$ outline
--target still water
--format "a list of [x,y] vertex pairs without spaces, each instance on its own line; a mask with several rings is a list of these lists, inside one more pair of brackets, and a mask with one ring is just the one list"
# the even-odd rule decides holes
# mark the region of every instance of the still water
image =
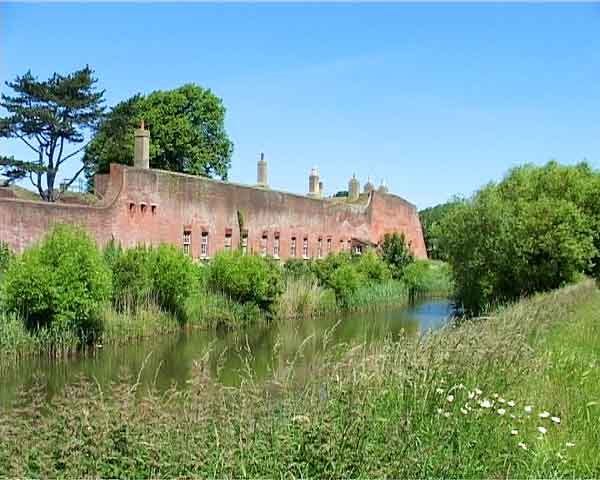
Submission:
[[267,327],[238,332],[214,332],[192,330],[123,346],[114,346],[97,349],[93,354],[64,360],[50,360],[46,358],[27,359],[0,373],[0,404],[6,406],[10,404],[21,387],[27,387],[40,381],[49,398],[69,383],[75,382],[80,377],[94,378],[100,385],[106,385],[124,376],[139,377],[142,385],[155,384],[160,389],[165,389],[175,384],[184,387],[189,379],[195,362],[207,357],[211,374],[221,382],[230,385],[238,384],[245,375],[260,379],[275,369],[296,368],[309,362],[314,355],[322,349],[345,343],[370,342],[386,337],[397,338],[401,335],[418,335],[441,326],[451,317],[452,307],[447,300],[427,300],[403,308],[390,308],[372,312],[352,313],[312,319],[301,319],[275,322]]

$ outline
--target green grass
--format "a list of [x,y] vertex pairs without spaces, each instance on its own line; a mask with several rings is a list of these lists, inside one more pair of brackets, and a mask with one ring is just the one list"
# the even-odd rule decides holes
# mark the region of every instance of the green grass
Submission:
[[[543,478],[596,477],[600,475],[599,373],[598,368],[600,294],[593,282],[587,282],[521,301],[484,320],[469,321],[443,330],[416,341],[383,341],[379,344],[332,347],[301,372],[283,364],[270,381],[256,382],[251,375],[236,388],[222,386],[209,377],[203,363],[209,360],[201,352],[188,389],[139,392],[134,378],[104,391],[92,381],[72,386],[48,405],[35,389],[25,393],[16,410],[0,412],[0,471],[11,477],[120,477],[192,476],[213,477],[394,477]],[[537,416],[545,410],[560,418],[560,425]],[[538,439],[537,427],[544,426],[548,431]],[[523,409],[530,404],[534,409],[530,415]]]

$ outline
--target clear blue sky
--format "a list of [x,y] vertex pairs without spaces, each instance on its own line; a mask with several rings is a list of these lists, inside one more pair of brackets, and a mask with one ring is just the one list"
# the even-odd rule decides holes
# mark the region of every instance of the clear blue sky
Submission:
[[[95,70],[110,106],[138,92],[173,88],[190,81],[211,88],[227,106],[226,127],[235,146],[230,180],[253,184],[259,152],[264,151],[269,164],[269,179],[272,187],[301,193],[307,191],[309,167],[318,166],[328,194],[344,188],[354,171],[363,183],[370,174],[377,184],[384,176],[391,190],[424,208],[444,201],[454,194],[469,194],[489,180],[499,179],[510,167],[526,162],[543,163],[552,158],[571,164],[586,158],[597,168],[600,164],[600,4],[240,4],[4,4],[0,4],[0,63],[3,81],[30,70],[44,79],[54,71],[65,73],[89,63]],[[3,153],[22,156],[28,151],[6,140],[1,146]]]

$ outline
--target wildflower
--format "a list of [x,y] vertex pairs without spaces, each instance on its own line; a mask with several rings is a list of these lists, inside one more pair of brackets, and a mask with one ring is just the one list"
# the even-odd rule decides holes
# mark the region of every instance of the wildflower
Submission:
[[509,415],[511,419],[516,419],[516,416],[513,414],[511,414]]
[[451,413],[449,412],[445,412],[444,415],[447,419],[448,418],[451,416]]
[[514,429],[512,429],[510,433],[512,434],[510,435],[516,436],[514,435],[518,435],[518,430]]
[[309,417],[308,417],[305,415],[297,415],[292,418],[293,423],[294,422],[301,423],[305,423],[309,422]]
[[485,399],[484,400],[479,402],[479,405],[483,408],[490,408],[492,407],[492,403],[489,400]]
[[511,400],[507,402],[507,404],[509,407],[513,407],[515,406],[515,402]]
[[541,426],[537,429],[542,435],[547,433],[547,429]]
[[504,398],[500,397],[498,400],[499,402],[504,404],[506,402]]
[[478,389],[480,388],[475,388],[475,394],[477,395],[481,395],[483,393],[482,390]]
[[462,390],[463,389],[465,388],[464,384],[460,383],[457,387],[457,388]]
[[550,413],[546,411],[544,411],[539,414],[539,417],[544,419],[550,417]]
[[436,387],[436,393],[438,394],[442,394],[444,393],[444,389],[438,387],[437,389]]
[[533,407],[529,405],[524,407],[524,411],[527,413],[532,413],[533,409]]
[[560,424],[561,422],[561,421],[560,417],[554,416],[552,416],[551,419],[552,422],[556,424]]
[[493,398],[497,399],[499,396],[497,393],[494,393],[493,396]]
[[475,396],[475,392],[470,391],[469,393],[468,391],[468,397],[469,399],[473,399]]
[[575,443],[571,442],[566,442],[566,447],[571,448],[575,447]]
[[460,410],[463,415],[467,415],[468,414],[468,410],[462,407],[461,406]]
[[441,408],[437,408],[437,413],[440,414],[441,414],[443,410]]
[[447,398],[448,403],[452,403],[454,400],[454,395],[448,395]]
[[507,411],[503,408],[499,408],[497,411],[497,413],[501,416],[503,416],[506,412]]
[[527,450],[528,449],[526,444],[522,442],[520,442],[519,441],[518,446],[524,450]]

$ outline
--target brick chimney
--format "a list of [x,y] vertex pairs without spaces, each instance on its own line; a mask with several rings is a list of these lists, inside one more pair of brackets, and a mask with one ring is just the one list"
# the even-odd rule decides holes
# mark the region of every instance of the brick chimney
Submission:
[[267,170],[267,163],[264,158],[264,153],[261,152],[260,156],[260,160],[258,161],[257,168],[257,182],[258,186],[264,187],[268,187]]
[[134,133],[135,138],[134,149],[134,167],[138,168],[149,169],[149,156],[150,136],[150,132],[145,129],[144,122],[142,119],[139,129],[136,129]]
[[319,185],[319,172],[317,167],[313,167],[310,172],[309,179],[309,196],[317,197],[320,196]]

